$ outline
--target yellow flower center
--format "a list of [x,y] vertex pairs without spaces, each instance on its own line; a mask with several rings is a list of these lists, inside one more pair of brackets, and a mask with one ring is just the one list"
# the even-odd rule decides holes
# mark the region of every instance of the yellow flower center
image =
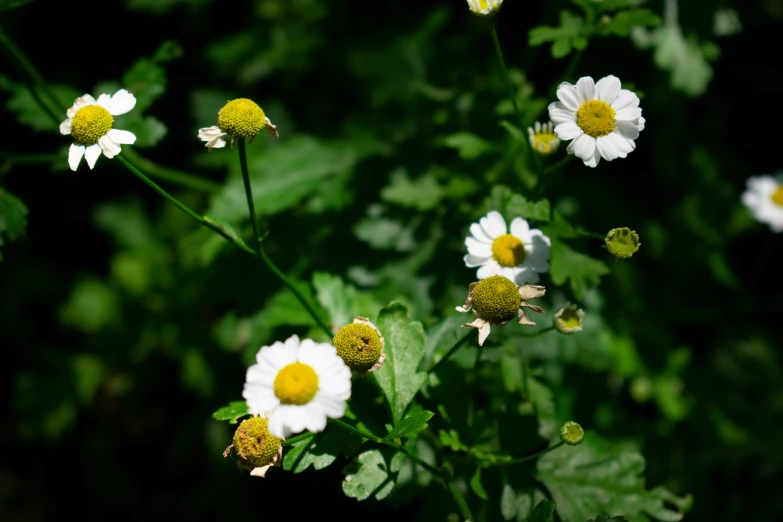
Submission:
[[286,366],[279,371],[274,382],[274,392],[282,404],[295,405],[303,405],[309,403],[315,395],[318,389],[318,377],[314,369],[308,365],[297,362]]
[[229,101],[218,113],[218,126],[221,130],[234,137],[242,138],[255,136],[265,125],[265,115],[262,109],[255,103],[251,100],[242,98]]
[[344,361],[348,367],[355,371],[366,372],[377,362],[381,355],[382,349],[380,337],[374,329],[365,324],[354,323],[342,327],[335,336],[332,344],[337,348],[337,353]]
[[517,237],[510,234],[504,234],[495,239],[492,245],[492,252],[494,260],[503,267],[512,267],[517,266],[523,263],[526,257],[526,252],[522,241]]
[[604,101],[596,100],[592,100],[584,103],[577,111],[577,125],[587,134],[595,138],[610,134],[615,128],[615,112],[611,106]]
[[550,152],[554,152],[559,144],[559,140],[556,134],[552,133],[536,133],[531,141],[533,149],[542,154],[549,154]]
[[97,143],[99,139],[111,130],[114,120],[110,113],[104,108],[98,105],[90,105],[80,108],[72,119],[71,130],[71,135],[76,139],[77,143],[84,145],[92,145]]
[[773,203],[779,206],[783,207],[783,185],[779,185],[774,193],[772,194],[771,199]]
[[481,280],[475,288],[472,296],[473,308],[478,317],[495,324],[504,323],[516,317],[521,303],[519,288],[514,282],[503,276],[497,275]]
[[264,466],[270,463],[278,453],[281,445],[281,440],[269,433],[267,419],[259,417],[253,417],[242,422],[236,431],[233,438],[234,449],[239,458],[251,465],[257,467]]
[[579,315],[576,309],[570,308],[565,308],[560,318],[560,319],[566,328],[573,328],[577,327],[581,325],[581,320]]

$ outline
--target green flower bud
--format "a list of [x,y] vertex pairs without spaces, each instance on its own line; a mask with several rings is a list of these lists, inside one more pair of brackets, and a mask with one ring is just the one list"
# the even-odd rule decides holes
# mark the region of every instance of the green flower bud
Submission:
[[612,229],[607,235],[605,239],[606,247],[613,256],[619,259],[625,259],[630,258],[633,254],[639,250],[640,243],[638,234],[626,227]]
[[564,334],[572,334],[581,331],[583,328],[583,323],[584,311],[571,304],[570,302],[566,302],[566,304],[554,315],[553,322],[554,327],[560,332]]
[[560,428],[560,437],[566,444],[574,446],[580,444],[584,437],[584,429],[577,423],[572,421],[568,421]]

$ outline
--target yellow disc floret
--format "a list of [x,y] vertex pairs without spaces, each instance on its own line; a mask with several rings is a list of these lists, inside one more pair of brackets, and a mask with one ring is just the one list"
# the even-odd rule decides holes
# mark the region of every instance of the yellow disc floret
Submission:
[[577,125],[587,134],[595,138],[608,135],[615,129],[615,111],[610,105],[603,101],[599,100],[592,100],[584,103],[577,111]]
[[253,417],[242,422],[235,432],[233,440],[234,451],[241,460],[250,465],[256,467],[264,466],[271,463],[277,454],[281,446],[281,440],[277,437],[271,435],[268,429],[268,423],[267,419],[259,417]]
[[512,267],[520,265],[524,262],[526,256],[526,252],[523,244],[521,240],[515,236],[510,234],[504,234],[495,239],[492,245],[492,251],[494,260],[504,267]]
[[367,372],[379,359],[382,353],[381,339],[377,332],[371,327],[365,324],[354,323],[342,327],[335,336],[332,344],[337,349],[337,353],[352,370],[360,372]]
[[81,108],[77,111],[72,120],[71,129],[71,134],[76,140],[76,142],[82,145],[95,145],[112,127],[114,120],[110,113],[104,108],[98,105],[90,105]]
[[772,194],[771,199],[773,203],[779,206],[783,207],[783,185],[779,185],[774,193]]
[[519,308],[521,304],[521,299],[518,286],[512,281],[504,276],[497,275],[486,278],[477,284],[472,295],[472,303],[474,310],[478,317],[494,324],[505,323],[517,317]]
[[242,138],[255,136],[265,125],[265,115],[262,109],[255,103],[251,100],[242,98],[229,101],[218,113],[218,127],[224,132],[233,137]]
[[297,362],[286,366],[279,371],[274,382],[274,392],[282,404],[293,405],[303,405],[309,403],[315,395],[318,389],[318,376],[313,368],[308,365]]

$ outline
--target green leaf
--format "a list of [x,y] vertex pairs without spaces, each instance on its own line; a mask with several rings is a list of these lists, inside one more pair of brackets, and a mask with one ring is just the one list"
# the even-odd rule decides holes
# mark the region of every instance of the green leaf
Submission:
[[416,245],[413,234],[414,231],[412,227],[406,226],[400,221],[381,217],[369,217],[361,220],[354,226],[353,231],[357,238],[365,242],[375,249],[393,249],[400,252],[408,252],[414,249]]
[[285,470],[295,473],[300,473],[311,466],[316,470],[320,470],[332,464],[337,458],[341,452],[348,456],[354,453],[361,444],[361,438],[357,435],[328,425],[327,429],[310,438],[303,439],[291,445],[285,454],[282,465]]
[[362,453],[350,464],[346,468],[346,476],[342,485],[344,492],[347,496],[361,501],[373,496],[377,500],[382,500],[390,494],[394,487],[397,475],[405,459],[404,454],[395,450],[385,448],[381,450],[375,449],[366,451]]
[[[4,235],[10,240],[16,240],[24,234],[27,224],[27,217],[28,210],[23,201],[0,186],[0,248],[4,243]],[[2,260],[2,255],[0,252],[0,260]]]
[[227,420],[232,424],[236,424],[239,418],[249,415],[247,403],[243,400],[241,401],[232,401],[226,406],[219,409],[212,414],[213,419],[221,421]]
[[147,58],[141,58],[133,64],[129,70],[124,74],[122,81],[122,85],[136,97],[136,104],[133,110],[137,113],[142,113],[159,97],[166,92],[166,76],[163,68]]
[[544,499],[538,503],[526,521],[531,522],[552,522],[556,504],[552,500]]
[[633,27],[651,27],[659,25],[661,21],[660,17],[648,9],[634,9],[619,12],[607,23],[599,26],[599,30],[600,34],[608,35],[612,34],[623,37],[627,37]]
[[0,0],[0,10],[8,10],[20,7],[29,3],[34,0]]
[[137,138],[133,146],[140,147],[150,147],[155,145],[166,136],[168,129],[165,124],[156,118],[151,116],[142,117],[137,113],[130,113],[126,120],[122,122],[121,127],[123,130],[127,130],[135,134]]
[[690,508],[691,500],[689,496],[677,497],[663,488],[647,491],[642,476],[645,466],[645,461],[642,455],[629,444],[610,443],[593,432],[587,432],[581,445],[573,447],[563,447],[540,458],[537,464],[539,478],[544,484],[557,504],[559,517],[565,522],[583,522],[598,512],[622,513],[631,522],[646,522],[649,516],[667,522],[679,521]]
[[490,143],[476,135],[468,132],[458,132],[442,138],[441,142],[444,146],[458,150],[459,158],[470,160],[475,159],[492,150],[492,147]]
[[478,496],[483,500],[489,500],[489,496],[485,490],[481,482],[481,468],[479,467],[472,476],[470,480],[470,486],[473,491]]
[[597,285],[601,276],[610,273],[607,265],[601,261],[574,250],[558,239],[552,238],[551,252],[550,273],[553,282],[557,285],[563,285],[568,279],[572,290],[577,299],[581,299],[585,291],[589,288]]
[[393,302],[380,311],[376,324],[385,339],[385,352],[388,358],[381,367],[371,374],[381,389],[389,405],[395,426],[401,420],[406,409],[426,379],[426,372],[417,372],[417,368],[424,354],[425,340],[422,324],[409,319],[407,307],[399,303]]
[[356,308],[356,289],[351,285],[345,284],[340,277],[325,273],[319,272],[313,274],[313,285],[315,289],[317,300],[329,314],[331,325],[337,329],[352,322],[357,313]]
[[528,200],[520,194],[513,194],[508,201],[506,209],[507,213],[522,217],[528,219],[532,219],[540,221],[549,221],[550,217],[550,204],[548,200],[544,199],[534,202]]
[[552,56],[555,58],[561,58],[568,55],[571,52],[572,46],[577,49],[583,49],[587,46],[587,41],[582,34],[584,24],[582,18],[568,11],[564,10],[560,12],[560,26],[556,27],[544,26],[539,26],[530,30],[529,35],[529,45],[534,46],[541,45],[547,42],[552,42]]
[[397,204],[401,206],[414,208],[423,211],[430,210],[437,207],[444,195],[444,190],[437,182],[433,173],[427,173],[415,180],[410,180],[404,168],[399,168],[391,174],[391,184],[381,189],[381,198],[385,201]]
[[428,424],[426,423],[435,415],[433,412],[425,410],[421,410],[410,414],[397,424],[385,438],[389,440],[395,439],[417,433],[427,428]]
[[[58,128],[58,124],[54,122],[50,116],[39,104],[24,84],[14,82],[5,76],[0,75],[0,90],[8,91],[11,95],[6,104],[6,109],[15,114],[18,122],[37,131],[51,131]],[[47,90],[58,103],[65,107],[70,107],[75,99],[84,93],[67,86],[49,84]],[[60,109],[56,104],[52,104],[46,96],[42,95],[44,102],[57,114]],[[61,115],[61,122],[67,118],[64,110]]]
[[607,514],[603,514],[593,519],[591,519],[587,522],[627,522],[627,520],[624,516],[611,517]]
[[60,318],[62,322],[87,334],[94,334],[116,324],[119,317],[119,297],[114,289],[102,281],[92,278],[88,278],[75,283],[68,300],[60,310]]

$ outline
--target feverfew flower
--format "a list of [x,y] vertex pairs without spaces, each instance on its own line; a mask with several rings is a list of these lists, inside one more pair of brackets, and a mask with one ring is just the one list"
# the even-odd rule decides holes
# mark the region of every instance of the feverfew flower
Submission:
[[519,285],[538,282],[540,273],[548,272],[551,241],[538,229],[530,229],[526,220],[518,216],[512,221],[509,234],[504,219],[499,212],[493,211],[470,226],[471,235],[464,240],[469,253],[463,258],[467,267],[479,267],[476,278],[484,279],[493,275],[502,275],[514,281]]
[[231,136],[231,146],[233,147],[235,138],[250,138],[250,143],[262,129],[266,128],[270,136],[275,137],[279,136],[277,129],[265,115],[262,109],[254,101],[244,98],[240,98],[228,102],[218,113],[218,125],[199,129],[198,138],[207,142],[205,146],[210,150],[214,148],[223,148],[226,144],[225,136]]
[[257,476],[264,477],[270,467],[279,467],[282,461],[282,443],[284,439],[271,435],[268,429],[268,420],[264,417],[253,417],[242,422],[235,432],[232,444],[224,451],[223,456],[235,455],[238,459],[237,464],[240,469],[250,470],[250,476]]
[[349,368],[365,376],[369,373],[378,369],[382,366],[387,357],[384,351],[385,341],[379,330],[369,319],[356,316],[351,324],[344,326],[335,334],[332,344],[336,349],[338,354]]
[[584,311],[567,301],[564,306],[555,313],[553,320],[553,325],[560,333],[567,334],[572,334],[583,330],[583,325]]
[[749,177],[746,183],[747,188],[741,197],[742,202],[749,210],[755,219],[770,226],[771,230],[775,232],[783,232],[783,174],[779,174],[775,177],[768,175]]
[[529,127],[528,130],[530,145],[536,152],[542,155],[547,155],[556,152],[561,142],[553,131],[553,126],[552,122],[548,122],[542,125],[540,122],[535,122],[534,127]]
[[555,131],[561,140],[572,140],[567,149],[568,154],[574,154],[582,160],[586,166],[596,167],[601,158],[610,161],[619,157],[624,158],[635,149],[635,141],[645,124],[637,95],[629,90],[621,89],[620,80],[614,76],[607,76],[595,83],[591,77],[581,77],[575,86],[563,81],[557,89],[557,96],[560,101],[549,105],[549,117],[555,125]]
[[498,12],[504,0],[467,0],[471,11],[475,14],[480,16],[493,15]]
[[257,415],[269,414],[269,432],[276,437],[287,438],[292,434],[306,429],[312,432],[319,432],[325,429],[327,418],[341,418],[344,414],[346,401],[351,395],[351,372],[338,355],[334,347],[325,343],[317,343],[310,339],[301,340],[294,334],[283,343],[279,341],[270,346],[263,346],[256,355],[256,363],[248,369],[243,394],[248,406],[248,412]]
[[121,89],[112,96],[101,94],[96,101],[91,95],[86,94],[76,99],[74,103],[66,112],[67,118],[60,126],[60,132],[64,135],[72,135],[76,141],[70,146],[68,161],[70,168],[75,172],[83,156],[87,161],[89,168],[93,168],[102,151],[107,158],[112,158],[121,151],[120,144],[133,144],[137,138],[131,132],[112,128],[115,116],[127,113],[136,105],[136,98],[125,89]]
[[483,344],[490,332],[492,324],[502,327],[510,321],[515,318],[519,324],[532,326],[536,324],[529,320],[524,311],[525,306],[536,312],[543,313],[543,308],[525,302],[526,299],[539,298],[545,294],[545,288],[541,286],[527,285],[520,287],[511,280],[501,275],[497,275],[470,284],[467,298],[463,306],[456,307],[457,312],[466,313],[472,309],[475,318],[473,322],[462,324],[464,328],[475,328],[479,330],[479,346]]

